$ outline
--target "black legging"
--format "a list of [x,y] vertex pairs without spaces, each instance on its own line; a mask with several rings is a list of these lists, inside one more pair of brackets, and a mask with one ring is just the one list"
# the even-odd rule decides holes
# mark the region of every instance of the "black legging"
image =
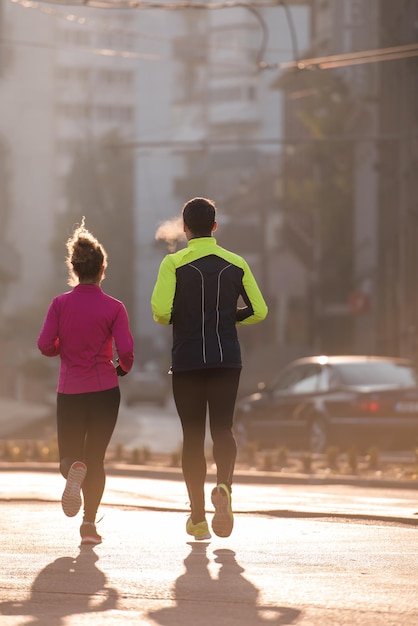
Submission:
[[73,462],[77,460],[83,460],[87,467],[87,474],[82,486],[84,501],[84,520],[94,522],[98,508],[102,498],[105,484],[104,457],[116,423],[120,401],[120,391],[118,386],[104,391],[76,394],[57,394],[57,433],[61,473],[66,478]]
[[205,518],[205,504],[204,487],[206,476],[206,462],[204,450],[207,406],[209,410],[210,431],[213,443],[213,456],[217,470],[217,483],[223,483],[231,487],[237,450],[236,443],[232,433],[233,416],[241,370],[237,368],[215,368],[211,369],[182,372],[173,372],[172,381],[175,404],[182,424],[183,437],[182,467],[191,505],[192,519],[195,524]]

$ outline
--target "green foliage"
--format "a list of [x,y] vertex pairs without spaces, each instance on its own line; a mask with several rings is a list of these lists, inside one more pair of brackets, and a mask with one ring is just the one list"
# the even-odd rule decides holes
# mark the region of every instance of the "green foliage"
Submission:
[[294,126],[293,135],[300,136],[302,140],[289,147],[285,160],[285,191],[284,196],[286,239],[309,269],[314,268],[316,295],[320,297],[322,304],[347,301],[352,286],[353,246],[351,234],[353,218],[352,204],[353,182],[353,142],[349,140],[351,118],[355,112],[355,104],[343,79],[333,72],[308,70],[303,72],[290,73],[282,83],[291,98],[293,93],[297,95],[288,114]]
[[136,465],[144,465],[150,462],[152,456],[150,450],[146,445],[141,449],[136,448],[132,450],[130,459],[130,463]]
[[60,285],[66,282],[67,273],[64,261],[66,254],[65,244],[75,225],[80,223],[84,215],[86,219],[86,226],[100,241],[108,254],[109,264],[104,285],[105,290],[123,301],[129,310],[133,308],[134,244],[134,158],[132,151],[121,148],[122,141],[117,132],[113,131],[96,140],[87,140],[73,150],[72,165],[65,181],[65,189],[67,200],[67,207],[64,213],[58,216],[56,222],[56,233],[53,243],[53,249],[60,272]]
[[265,471],[273,471],[274,467],[274,462],[273,455],[270,453],[266,452],[263,456],[262,470]]
[[325,453],[328,467],[332,470],[337,470],[338,468],[338,462],[340,451],[338,447],[336,446],[330,446],[327,448]]
[[277,462],[280,468],[285,467],[288,461],[289,456],[289,452],[287,447],[285,446],[280,446],[277,451]]
[[170,458],[170,467],[179,467],[181,466],[181,462],[182,452],[181,450],[176,450],[171,453]]
[[125,452],[123,444],[118,443],[115,447],[114,452],[114,459],[116,462],[120,462],[124,460]]
[[378,470],[380,465],[380,452],[378,447],[377,446],[373,446],[368,449],[366,460],[367,458],[367,465],[368,469],[373,470]]
[[348,464],[352,473],[356,475],[358,468],[358,451],[356,448],[352,447],[347,450],[347,458]]
[[4,141],[0,140],[0,215],[2,227],[1,229],[0,236],[4,237],[7,233],[12,208],[11,191],[11,180],[12,176],[11,167],[11,157],[10,150],[6,145]]
[[138,465],[142,464],[142,457],[141,450],[137,449],[139,448],[134,448],[136,449],[133,449],[131,454],[130,463],[134,465]]
[[246,460],[247,463],[252,466],[255,466],[257,462],[257,455],[259,447],[259,446],[257,442],[247,442],[244,448],[244,456]]
[[5,290],[9,281],[16,277],[19,272],[19,257],[16,248],[10,244],[7,237],[10,218],[13,210],[12,193],[12,161],[10,149],[0,137],[0,224],[1,222],[0,237],[1,252],[0,261],[0,283],[3,299],[5,295]]
[[312,463],[313,459],[311,453],[304,453],[300,458],[302,466],[302,471],[305,473],[311,473],[312,469]]
[[37,440],[33,441],[27,440],[9,440],[3,441],[0,447],[0,459],[9,462],[26,462],[30,461],[41,462],[58,462],[59,459],[58,446],[55,438],[49,441],[45,441]]

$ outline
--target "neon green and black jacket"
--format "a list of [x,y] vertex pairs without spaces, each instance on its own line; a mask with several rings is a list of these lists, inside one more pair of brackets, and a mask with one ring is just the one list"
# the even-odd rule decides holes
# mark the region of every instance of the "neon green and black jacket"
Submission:
[[[218,367],[242,367],[240,348],[236,324],[250,324],[262,321],[267,316],[267,306],[254,277],[246,261],[241,257],[217,245],[216,238],[209,236],[189,240],[187,248],[165,256],[161,263],[151,299],[151,304],[154,320],[161,324],[173,324],[172,371],[182,371]],[[241,295],[244,305],[241,309],[237,304]]]

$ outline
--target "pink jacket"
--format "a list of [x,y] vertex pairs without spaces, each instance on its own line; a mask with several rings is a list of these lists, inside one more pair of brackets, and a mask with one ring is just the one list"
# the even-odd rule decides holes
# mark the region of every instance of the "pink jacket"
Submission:
[[118,379],[114,365],[113,340],[120,365],[124,371],[129,372],[134,360],[134,343],[129,324],[128,314],[123,303],[107,294],[97,285],[79,284],[71,291],[61,294],[54,298],[49,308],[37,342],[38,347],[42,354],[50,357],[59,355],[61,360],[57,392],[70,394],[100,391],[118,386]]

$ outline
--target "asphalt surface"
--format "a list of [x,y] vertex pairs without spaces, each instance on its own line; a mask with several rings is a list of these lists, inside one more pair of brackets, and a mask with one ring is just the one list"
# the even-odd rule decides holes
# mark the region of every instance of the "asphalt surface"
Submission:
[[[306,474],[287,474],[279,472],[245,471],[237,470],[234,476],[234,510],[244,514],[260,513],[281,516],[328,516],[343,517],[347,515],[354,519],[386,521],[418,525],[418,482],[411,480],[387,480],[383,478],[364,478],[352,476],[318,476]],[[167,510],[188,513],[188,499],[180,468],[162,467],[148,465],[111,464],[106,467],[107,481],[102,504],[110,506],[129,506],[154,510]],[[60,502],[64,481],[57,469],[57,463],[0,463],[0,500],[13,501]],[[207,506],[210,511],[210,489],[215,483],[214,469],[209,467],[207,479]]]
[[[306,480],[287,482],[271,475],[238,475],[233,494],[235,525],[231,538],[223,539],[213,536],[209,542],[196,542],[184,532],[189,506],[180,470],[145,467],[109,467],[106,487],[99,515],[103,517],[98,527],[105,540],[96,548],[80,547],[78,531],[82,512],[74,518],[65,517],[59,504],[64,482],[54,465],[1,465],[0,470],[0,626],[68,626],[128,624],[139,626],[258,626],[262,624],[295,624],[299,626],[382,625],[410,626],[418,622],[416,526],[418,522],[417,489],[330,483],[311,484]],[[368,597],[359,581],[366,572],[374,589],[373,598]],[[213,512],[209,496],[214,477],[209,471],[207,490],[209,523]],[[390,587],[384,574],[392,570]]]
[[[65,518],[60,503],[64,482],[55,463],[0,463],[0,626],[114,626],[258,626],[262,625],[333,626],[410,626],[418,624],[418,597],[416,585],[418,570],[416,527],[418,523],[418,481],[342,476],[236,470],[233,494],[235,525],[231,538],[197,542],[184,532],[188,511],[187,494],[179,468],[107,464],[107,483],[98,516],[103,543],[95,548],[80,547],[81,512],[74,518]],[[158,452],[170,453],[178,448],[180,437],[178,420],[173,418],[172,406],[162,409],[149,406],[122,412],[113,442],[131,448],[158,443]],[[42,417],[29,405],[23,419],[21,403],[13,414],[9,406],[0,424],[1,437]],[[209,467],[207,486],[208,522],[213,516],[209,492],[215,481],[213,469]]]

